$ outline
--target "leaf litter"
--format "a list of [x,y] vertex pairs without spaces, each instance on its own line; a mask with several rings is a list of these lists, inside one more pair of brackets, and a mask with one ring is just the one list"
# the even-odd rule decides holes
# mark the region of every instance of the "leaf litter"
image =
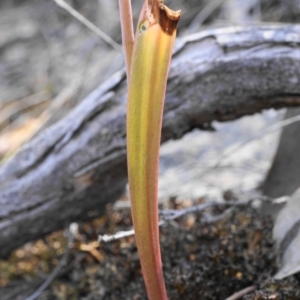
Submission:
[[300,271],[300,227],[300,189],[297,189],[291,197],[283,209],[279,213],[276,219],[273,230],[273,237],[276,242],[276,246],[278,251],[278,259],[279,269],[275,276],[276,279],[282,279],[294,274]]
[[[276,280],[272,278],[276,271],[276,252],[272,237],[273,223],[271,217],[260,215],[250,204],[235,207],[218,222],[203,222],[207,213],[217,216],[226,210],[226,206],[209,208],[207,211],[190,213],[172,221],[160,228],[163,265],[169,299],[225,299],[237,292],[250,286],[256,286],[256,290],[249,293],[240,299],[254,300],[261,299],[300,299],[300,283],[294,275],[282,280]],[[105,299],[109,300],[120,299],[147,299],[133,235],[107,243],[97,243],[97,235],[102,234],[113,234],[119,231],[131,229],[130,209],[116,210],[108,209],[108,214],[89,223],[80,224],[74,242],[70,245],[71,249],[67,262],[47,289],[43,291],[37,299]],[[15,251],[8,261],[0,261],[1,285],[1,300],[12,299],[23,299],[33,293],[41,282],[47,278],[47,273],[57,265],[65,250],[66,240],[63,231],[58,231],[35,243],[29,244]],[[169,209],[181,209],[192,204],[192,201],[173,198],[169,202]],[[16,280],[22,288],[18,294],[15,287]],[[8,297],[13,292],[13,298]],[[204,201],[200,198],[199,203]]]

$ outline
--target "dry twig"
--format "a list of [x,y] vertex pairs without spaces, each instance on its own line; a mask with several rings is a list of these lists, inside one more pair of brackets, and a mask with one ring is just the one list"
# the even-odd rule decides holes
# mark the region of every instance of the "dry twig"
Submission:
[[241,298],[251,292],[255,291],[258,288],[255,286],[250,286],[240,291],[235,293],[231,296],[225,299],[228,300],[237,300]]
[[[208,208],[218,206],[232,206],[232,207],[224,211],[222,214],[215,216],[206,215],[203,220],[203,223],[212,223],[220,220],[230,214],[233,206],[247,205],[251,200],[248,202],[240,201],[234,202],[230,202],[230,201],[222,203],[218,202],[210,202],[194,206],[179,210],[161,210],[159,215],[163,216],[163,220],[159,221],[159,226],[161,226],[180,217],[190,213],[201,212]],[[111,235],[98,235],[98,242],[109,242],[120,239],[126,237],[134,235],[134,230],[133,229],[126,231],[120,231],[115,234]]]
[[196,32],[200,27],[211,15],[219,6],[223,4],[224,0],[216,0],[214,1],[210,1],[196,16],[192,21],[186,30],[185,33],[188,34]]
[[64,9],[74,17],[102,39],[108,44],[120,53],[122,51],[122,47],[100,29],[82,15],[63,0],[54,0],[57,5]]
[[70,251],[70,245],[73,241],[74,239],[74,235],[72,232],[72,223],[68,231],[68,238],[66,248],[64,253],[59,262],[54,269],[47,279],[44,282],[32,295],[26,298],[26,300],[34,300],[38,298],[41,294],[52,282],[58,275],[63,267],[64,267],[67,261]]
[[[279,130],[287,126],[300,121],[300,115],[296,115],[296,116],[286,119],[268,127],[261,130],[248,139],[245,140],[241,142],[241,143],[230,149],[229,150],[231,151],[226,152],[215,162],[213,166],[209,167],[208,167],[204,170],[194,172],[191,176],[186,176],[188,177],[183,180],[182,181],[182,185],[183,184],[189,181],[199,179],[206,175],[212,171],[220,167],[225,160],[231,157],[237,153],[239,151],[250,143],[266,136],[267,135]],[[177,192],[172,189],[171,187],[170,189],[166,191],[167,193],[171,194]]]

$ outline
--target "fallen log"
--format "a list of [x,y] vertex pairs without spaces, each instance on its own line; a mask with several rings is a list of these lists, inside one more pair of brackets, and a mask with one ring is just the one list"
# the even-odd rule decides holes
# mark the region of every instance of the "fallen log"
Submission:
[[[81,102],[70,114],[25,145],[13,158],[0,167],[0,256],[5,257],[15,248],[31,240],[36,239],[73,221],[83,220],[98,216],[103,213],[105,205],[118,199],[123,192],[127,180],[126,169],[126,136],[125,125],[126,103],[126,83],[124,71],[120,71],[109,79]],[[277,108],[300,105],[300,26],[284,25],[246,26],[242,27],[232,27],[205,31],[179,40],[177,42],[169,76],[163,125],[162,142],[172,139],[177,139],[195,128],[207,128],[213,120],[224,121],[231,120],[270,108]]]

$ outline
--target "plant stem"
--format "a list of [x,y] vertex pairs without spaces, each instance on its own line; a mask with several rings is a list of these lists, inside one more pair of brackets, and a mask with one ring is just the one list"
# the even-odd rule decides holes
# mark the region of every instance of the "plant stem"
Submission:
[[119,0],[120,16],[121,24],[122,36],[123,46],[125,54],[125,59],[126,69],[127,79],[129,82],[131,63],[132,55],[134,43],[134,35],[133,24],[132,15],[131,0]]
[[132,205],[132,215],[135,232],[135,237],[148,296],[150,300],[167,300],[167,295],[163,275],[160,248],[158,222],[158,178],[159,156],[162,120],[166,84],[176,31],[177,23],[181,12],[173,12],[163,5],[160,0],[145,1],[140,16],[136,33],[132,58],[131,73],[129,79],[129,86],[127,114],[127,148],[130,197]]

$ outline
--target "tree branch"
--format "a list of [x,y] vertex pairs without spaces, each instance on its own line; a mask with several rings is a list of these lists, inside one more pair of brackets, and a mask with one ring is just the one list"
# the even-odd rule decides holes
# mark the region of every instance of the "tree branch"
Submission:
[[[65,118],[46,130],[21,149],[18,154],[0,167],[0,256],[6,256],[13,249],[30,240],[38,238],[75,220],[91,218],[103,213],[105,204],[117,200],[123,192],[127,180],[125,130],[126,88],[125,71],[120,71],[88,96]],[[266,109],[300,105],[300,26],[267,25],[263,26],[232,27],[207,31],[178,40],[170,71],[166,100],[162,138],[162,142],[179,137],[195,128],[202,128],[213,120],[228,121]]]

